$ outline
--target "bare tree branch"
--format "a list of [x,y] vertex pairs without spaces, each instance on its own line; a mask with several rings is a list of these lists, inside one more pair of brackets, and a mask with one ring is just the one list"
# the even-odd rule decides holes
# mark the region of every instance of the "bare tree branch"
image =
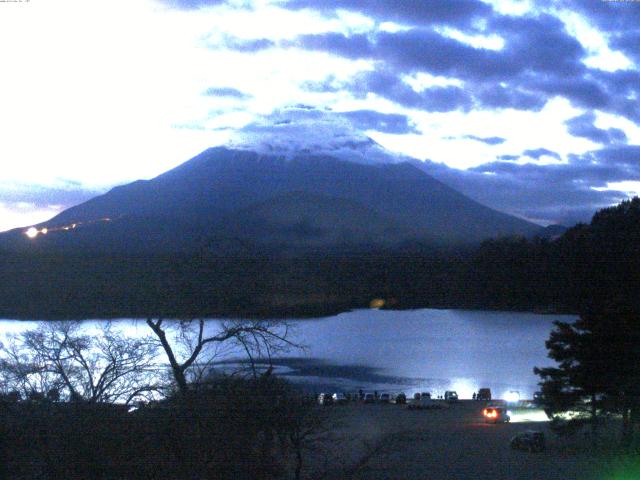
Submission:
[[10,339],[9,345],[0,345],[0,375],[3,379],[3,383],[21,391],[25,397],[34,392],[45,394],[54,388],[66,399],[81,399],[91,402],[110,402],[127,401],[134,391],[158,390],[160,371],[156,361],[158,351],[155,343],[151,337],[129,338],[121,332],[113,330],[110,323],[105,324],[94,334],[90,335],[84,332],[79,322],[43,322],[34,330],[27,331]]
[[[145,322],[156,336],[167,357],[176,384],[180,392],[184,393],[189,389],[188,372],[193,380],[201,381],[218,353],[217,346],[227,344],[245,353],[254,367],[255,357],[262,357],[265,351],[269,360],[273,354],[298,346],[289,337],[289,326],[284,322],[257,320],[231,320],[207,322],[203,319],[183,320],[167,326],[163,326],[163,320],[148,318]],[[172,343],[167,334],[172,329],[177,330]],[[213,332],[207,333],[208,325],[217,327]]]

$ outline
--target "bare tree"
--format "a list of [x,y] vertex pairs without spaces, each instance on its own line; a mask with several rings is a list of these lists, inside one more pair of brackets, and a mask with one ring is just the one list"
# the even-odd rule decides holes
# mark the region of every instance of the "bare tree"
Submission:
[[207,322],[202,319],[178,321],[166,321],[161,318],[155,319],[149,318],[145,321],[157,338],[167,357],[172,374],[179,391],[183,393],[187,391],[190,383],[199,383],[210,370],[212,363],[226,353],[239,351],[246,354],[255,373],[255,359],[270,358],[275,354],[296,346],[290,338],[289,325],[285,322],[258,320],[230,320]]
[[97,332],[89,332],[78,322],[42,322],[37,328],[10,337],[6,345],[0,345],[0,376],[5,389],[16,389],[25,397],[38,393],[42,395],[47,394],[70,400],[84,400],[90,402],[120,402],[129,403],[135,399],[152,395],[161,389],[160,370],[155,361],[158,353],[155,342],[149,337],[128,337],[108,322],[102,325]]
[[36,395],[43,395],[51,391],[58,391],[63,385],[62,379],[57,375],[53,374],[40,363],[39,359],[35,358],[23,348],[19,337],[11,335],[6,343],[0,345],[1,356],[0,361],[0,388],[4,397],[12,392],[17,392],[16,398],[30,398]]

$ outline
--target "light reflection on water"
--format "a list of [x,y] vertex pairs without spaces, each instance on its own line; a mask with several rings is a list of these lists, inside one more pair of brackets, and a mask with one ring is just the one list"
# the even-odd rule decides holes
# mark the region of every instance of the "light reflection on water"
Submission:
[[550,365],[545,345],[554,320],[572,321],[575,317],[556,315],[543,315],[528,313],[422,309],[406,311],[358,310],[323,319],[301,322],[298,335],[311,346],[309,356],[342,365],[364,365],[377,368],[380,374],[413,379],[412,385],[404,390],[410,392],[428,390],[442,395],[446,389],[456,390],[462,398],[468,398],[481,387],[490,387],[496,397],[511,390],[519,391],[521,398],[530,398],[537,387],[538,378],[533,374],[533,367]]
[[[288,352],[287,356],[296,357],[296,362],[277,361],[279,372],[296,382],[308,382],[348,390],[404,391],[409,395],[421,391],[430,391],[437,396],[446,390],[456,390],[461,398],[468,398],[481,387],[490,387],[496,397],[512,390],[518,391],[522,398],[530,398],[535,390],[538,379],[533,373],[533,367],[551,365],[544,343],[548,337],[554,320],[571,321],[575,318],[568,316],[510,312],[420,309],[407,311],[369,310],[358,310],[320,319],[293,320],[295,341],[306,346],[306,350]],[[123,320],[113,322],[131,336],[149,333],[144,321]],[[36,326],[36,322],[0,320],[2,336]],[[89,319],[86,323],[89,330],[97,327],[102,321]],[[232,358],[241,352],[226,351],[224,357]],[[218,320],[210,320],[208,328],[215,329]]]

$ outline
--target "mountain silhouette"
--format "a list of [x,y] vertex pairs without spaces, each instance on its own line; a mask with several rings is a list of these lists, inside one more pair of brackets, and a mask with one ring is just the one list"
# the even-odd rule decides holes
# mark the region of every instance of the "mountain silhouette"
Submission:
[[283,253],[300,252],[310,249],[330,249],[390,247],[407,242],[420,242],[436,246],[473,244],[489,238],[511,235],[530,236],[541,230],[540,226],[481,205],[435,179],[407,162],[371,164],[356,163],[324,155],[315,155],[306,152],[296,156],[281,156],[218,147],[207,150],[181,165],[151,180],[141,180],[114,188],[107,193],[68,209],[46,222],[35,226],[41,233],[34,238],[25,236],[26,227],[0,235],[0,243],[8,248],[31,251],[93,251],[123,253],[164,253],[209,250],[222,254],[266,250]]

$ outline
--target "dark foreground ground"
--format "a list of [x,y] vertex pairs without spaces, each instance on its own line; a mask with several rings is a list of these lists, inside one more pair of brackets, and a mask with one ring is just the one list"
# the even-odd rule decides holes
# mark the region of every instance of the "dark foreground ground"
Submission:
[[[495,425],[484,423],[481,416],[483,402],[461,401],[446,408],[435,410],[410,410],[400,405],[373,405],[355,404],[326,407],[333,409],[332,445],[316,449],[312,463],[307,465],[309,477],[313,478],[317,472],[324,471],[328,478],[379,479],[427,479],[432,480],[481,479],[544,479],[583,480],[640,478],[634,475],[630,461],[615,454],[611,446],[615,443],[613,430],[598,440],[598,449],[593,449],[591,437],[582,432],[570,438],[559,438],[552,433],[547,422],[521,422]],[[546,437],[547,449],[540,453],[532,453],[510,449],[509,441],[516,433],[530,429],[542,430]]]

